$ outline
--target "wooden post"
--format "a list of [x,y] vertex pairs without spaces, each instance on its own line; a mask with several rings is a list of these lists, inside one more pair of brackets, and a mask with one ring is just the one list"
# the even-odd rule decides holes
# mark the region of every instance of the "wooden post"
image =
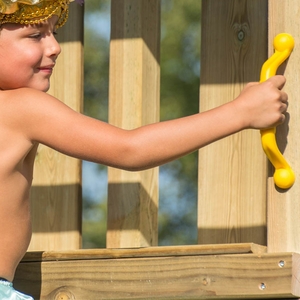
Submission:
[[[160,69],[159,64],[160,18],[160,0],[154,0],[142,1],[138,0],[112,0],[111,19],[112,26],[111,30],[110,71],[110,99],[109,120],[111,124],[127,129],[132,129],[150,123],[157,122],[159,117]],[[111,248],[148,246],[157,244],[158,227],[157,223],[158,205],[158,168],[142,172],[133,173],[109,168],[108,175],[109,184],[108,195],[108,218],[107,247]]]
[[269,3],[269,55],[273,54],[273,40],[276,35],[283,32],[291,34],[295,40],[295,47],[287,63],[278,73],[284,73],[287,79],[284,89],[289,95],[289,105],[287,119],[285,123],[277,128],[277,140],[278,146],[281,150],[294,171],[296,176],[295,184],[290,189],[285,191],[277,189],[274,185],[273,180],[273,170],[270,171],[268,183],[268,252],[289,251],[300,252],[300,204],[299,200],[300,190],[300,162],[299,157],[300,141],[299,137],[300,115],[300,109],[299,96],[300,92],[299,79],[300,46],[299,0],[271,0]]
[[[229,137],[202,149],[199,153],[199,191],[198,214],[198,231],[199,243],[204,244],[216,243],[253,242],[266,245],[266,159],[260,143],[260,135],[258,131],[250,130]],[[211,0],[202,0],[202,36],[200,106],[202,112],[232,100],[238,95],[246,83],[250,81],[259,81],[260,71],[262,65],[267,58],[267,0],[229,0],[225,1]]]
[[[63,155],[46,147],[41,145],[39,148],[35,164],[34,179],[31,194],[31,206],[33,225],[33,235],[29,250],[52,250],[77,249],[81,247],[81,163],[77,160]],[[65,26],[59,30],[59,41],[62,47],[62,51],[56,65],[52,80],[50,93],[77,111],[81,111],[83,90],[83,68],[82,59],[83,47],[82,43],[83,37],[83,9],[79,5],[71,4],[70,9],[69,19]]]

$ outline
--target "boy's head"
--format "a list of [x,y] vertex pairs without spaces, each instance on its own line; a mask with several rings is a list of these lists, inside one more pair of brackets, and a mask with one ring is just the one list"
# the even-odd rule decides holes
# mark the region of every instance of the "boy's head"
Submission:
[[0,59],[1,63],[0,74],[0,90],[14,89],[24,87],[28,87],[43,91],[48,91],[50,84],[50,78],[57,58],[60,52],[60,47],[54,36],[56,28],[60,27],[66,22],[68,15],[68,8],[70,0],[0,0]]
[[[67,21],[69,2],[74,0],[0,0],[0,60],[1,64],[0,71],[0,90],[10,90],[24,87],[28,87],[43,91],[48,91],[50,84],[50,78],[57,58],[60,52],[60,47],[54,36],[57,28],[62,26]],[[82,4],[82,0],[75,1]]]
[[24,25],[35,24],[46,20],[55,15],[59,16],[58,20],[57,27],[63,26],[66,21],[68,17],[68,8],[69,2],[74,0],[0,0],[0,25],[7,23],[15,23]]

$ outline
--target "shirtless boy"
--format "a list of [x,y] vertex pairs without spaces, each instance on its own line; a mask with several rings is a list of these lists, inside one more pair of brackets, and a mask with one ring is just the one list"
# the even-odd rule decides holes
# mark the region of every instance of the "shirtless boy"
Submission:
[[[0,299],[33,299],[14,290],[11,283],[17,266],[27,249],[31,236],[31,221],[29,205],[29,196],[32,179],[34,161],[39,142],[65,154],[78,158],[132,171],[150,168],[163,164],[196,150],[208,144],[244,129],[263,129],[276,126],[284,121],[288,97],[282,90],[286,79],[282,76],[275,76],[263,83],[249,83],[236,99],[215,109],[183,118],[149,125],[132,130],[124,130],[77,113],[58,100],[46,93],[49,88],[49,81],[57,58],[60,52],[60,47],[54,36],[56,29],[64,24],[67,17],[69,0],[0,0],[0,142],[0,230],[1,234],[0,255]],[[28,25],[22,25],[27,16]],[[30,12],[37,12],[33,16]]]

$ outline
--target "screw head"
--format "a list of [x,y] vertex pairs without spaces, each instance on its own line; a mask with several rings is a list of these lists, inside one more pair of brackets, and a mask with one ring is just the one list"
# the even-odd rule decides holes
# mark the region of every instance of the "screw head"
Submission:
[[285,265],[285,261],[281,260],[280,260],[278,264],[280,268],[283,268]]
[[266,288],[266,284],[265,283],[261,283],[259,286],[260,291],[261,290],[265,290]]

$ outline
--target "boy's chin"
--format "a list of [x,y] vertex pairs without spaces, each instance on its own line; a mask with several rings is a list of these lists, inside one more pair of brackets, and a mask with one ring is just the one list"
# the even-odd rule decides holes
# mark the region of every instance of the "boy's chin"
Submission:
[[36,86],[32,85],[34,86],[30,86],[31,88],[44,92],[48,92],[50,88],[50,85],[40,86]]
[[43,92],[47,92],[50,88],[50,80],[44,80],[42,81],[32,82],[29,84],[28,85],[29,88],[32,88]]
[[40,91],[47,92],[48,92],[50,88],[50,86],[46,88]]

